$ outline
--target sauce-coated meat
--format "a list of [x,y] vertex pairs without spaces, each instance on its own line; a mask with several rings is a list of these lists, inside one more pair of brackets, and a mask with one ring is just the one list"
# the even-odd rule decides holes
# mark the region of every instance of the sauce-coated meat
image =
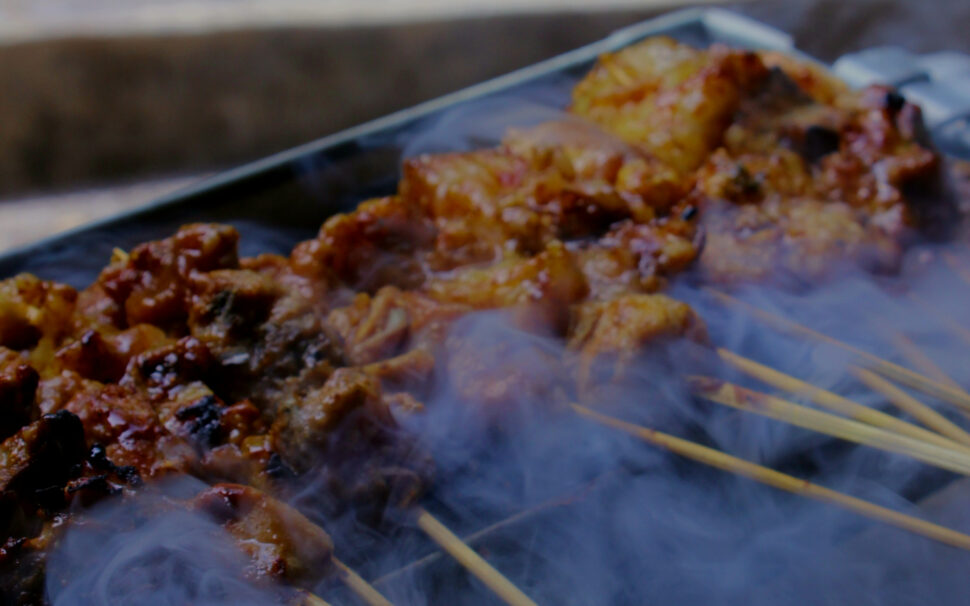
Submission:
[[666,38],[653,38],[604,57],[575,87],[567,114],[556,121],[509,131],[498,147],[406,158],[397,190],[327,219],[314,239],[298,244],[290,254],[239,258],[237,230],[227,225],[187,224],[170,237],[114,253],[95,283],[82,291],[24,274],[0,282],[0,582],[26,602],[41,602],[43,555],[73,502],[79,507],[175,474],[190,474],[214,486],[185,506],[217,518],[251,558],[250,574],[303,582],[331,571],[331,542],[325,532],[279,500],[299,492],[325,516],[353,513],[356,520],[380,529],[386,513],[416,502],[433,467],[401,420],[434,405],[433,389],[442,389],[490,423],[501,424],[520,403],[555,408],[621,382],[634,360],[679,339],[705,344],[705,323],[688,305],[660,292],[685,271],[701,281],[733,283],[793,276],[803,282],[826,279],[848,265],[890,270],[898,265],[909,233],[946,214],[947,198],[938,196],[939,158],[924,142],[919,110],[883,87],[852,92],[821,68],[779,54],[687,46]]

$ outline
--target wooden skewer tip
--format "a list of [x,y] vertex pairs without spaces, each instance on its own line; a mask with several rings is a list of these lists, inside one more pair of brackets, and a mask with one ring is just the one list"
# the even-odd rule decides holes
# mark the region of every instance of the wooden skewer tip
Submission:
[[970,536],[951,529],[856,498],[797,478],[693,442],[605,415],[573,403],[572,408],[579,414],[600,424],[624,431],[656,446],[666,449],[679,455],[713,467],[734,473],[773,487],[816,500],[838,506],[863,516],[868,517],[951,546],[970,551]]
[[688,377],[693,392],[698,396],[713,402],[750,412],[834,437],[887,451],[905,455],[946,470],[965,475],[970,475],[970,456],[960,450],[942,447],[849,419],[796,404],[780,398],[751,390],[717,379],[706,377]]
[[947,384],[939,382],[907,368],[879,357],[861,349],[741,300],[705,285],[703,290],[725,305],[742,309],[766,323],[792,333],[799,334],[841,349],[854,355],[863,361],[863,365],[898,382],[970,411],[970,394]]
[[446,552],[454,558],[510,606],[538,606],[534,602],[509,580],[480,556],[432,515],[422,508],[418,508],[416,521],[419,527]]
[[391,602],[387,600],[384,596],[365,580],[349,567],[334,556],[333,561],[338,571],[339,578],[362,600],[369,606],[392,606]]
[[970,456],[970,446],[966,448],[952,439],[900,419],[878,410],[873,409],[749,359],[722,348],[717,350],[718,355],[731,366],[764,383],[791,393],[805,396],[817,404],[861,422],[947,448],[963,450]]

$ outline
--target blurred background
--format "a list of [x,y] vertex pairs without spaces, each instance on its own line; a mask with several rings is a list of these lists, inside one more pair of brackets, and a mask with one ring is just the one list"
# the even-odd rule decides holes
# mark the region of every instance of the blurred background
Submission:
[[673,9],[714,3],[747,14],[793,34],[799,47],[827,61],[855,49],[895,43],[919,52],[947,49],[970,52],[970,3],[965,0],[755,0],[731,3],[660,0],[107,0],[0,0],[0,251],[146,202],[214,172],[281,150],[535,62],[601,38],[619,28]]

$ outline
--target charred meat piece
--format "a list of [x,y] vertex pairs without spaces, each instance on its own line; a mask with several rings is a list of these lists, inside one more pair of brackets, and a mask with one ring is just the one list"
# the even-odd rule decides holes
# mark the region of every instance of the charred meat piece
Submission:
[[133,466],[144,477],[151,477],[165,470],[186,468],[186,460],[192,456],[186,445],[168,435],[158,421],[157,413],[147,399],[119,385],[109,385],[79,392],[65,405],[65,411],[80,420],[86,436],[91,442],[103,445],[110,460],[119,465]]
[[15,499],[36,507],[53,510],[63,507],[63,487],[72,477],[76,476],[87,453],[83,426],[77,416],[67,411],[46,415],[15,433],[0,444],[0,499]]
[[320,496],[320,506],[338,512],[350,505],[356,506],[358,516],[377,524],[388,507],[401,507],[411,503],[421,493],[424,480],[430,475],[430,461],[400,430],[391,410],[392,401],[384,394],[379,381],[372,375],[357,369],[343,368],[335,371],[322,387],[305,390],[295,382],[285,399],[270,432],[273,448],[296,472],[309,473],[326,489]]
[[342,365],[344,353],[325,320],[326,307],[317,296],[318,291],[307,286],[279,264],[280,258],[263,258],[244,269],[194,273],[191,284],[192,299],[189,328],[194,338],[209,351],[213,360],[207,382],[227,401],[249,399],[265,411],[269,418],[274,414],[273,395],[283,379],[314,369],[326,375],[332,366]]

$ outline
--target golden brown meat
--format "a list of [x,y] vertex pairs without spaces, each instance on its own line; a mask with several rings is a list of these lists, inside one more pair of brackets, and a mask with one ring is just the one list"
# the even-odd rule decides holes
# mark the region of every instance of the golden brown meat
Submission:
[[760,92],[746,100],[725,137],[724,147],[711,155],[706,165],[699,171],[694,197],[702,211],[702,223],[708,238],[699,265],[707,278],[718,281],[761,280],[787,274],[802,280],[816,280],[857,262],[874,269],[892,269],[899,263],[904,236],[916,223],[916,210],[904,193],[910,186],[936,178],[936,156],[917,142],[919,114],[886,89],[874,88],[860,94],[846,93],[827,106],[812,99],[784,73],[774,72]]
[[581,389],[587,389],[595,379],[594,372],[597,363],[610,362],[610,374],[605,380],[620,378],[631,361],[647,347],[668,340],[686,338],[697,341],[706,341],[706,329],[702,321],[688,305],[664,295],[635,294],[622,296],[606,302],[589,302],[577,307],[568,347],[579,352],[579,370],[578,383]]
[[331,287],[346,285],[352,289],[372,292],[385,285],[411,286],[423,280],[425,271],[418,253],[430,245],[434,237],[433,225],[420,209],[408,201],[396,196],[363,202],[353,212],[336,215],[325,222],[317,238],[302,243],[296,246],[291,256],[293,267],[297,274],[321,281]]
[[597,66],[574,88],[571,111],[598,124],[611,133],[630,143],[641,147],[683,176],[700,166],[708,154],[720,144],[724,131],[748,90],[759,83],[767,72],[761,60],[753,53],[716,46],[708,50],[698,50],[664,37],[656,37],[615,53],[602,56]]
[[271,447],[297,472],[312,472],[327,487],[327,493],[320,496],[320,508],[341,511],[352,505],[357,508],[357,515],[372,522],[379,522],[388,506],[405,506],[413,502],[422,491],[422,481],[430,473],[430,461],[408,440],[402,439],[392,406],[411,403],[385,394],[379,380],[373,374],[354,368],[338,368],[321,386],[307,387],[296,380],[287,386],[291,389],[282,399],[279,412],[269,433]]
[[588,292],[588,288],[572,254],[559,241],[553,241],[540,253],[531,258],[521,259],[511,258],[487,267],[471,267],[454,272],[447,277],[432,281],[427,287],[428,294],[436,300],[464,305],[477,309],[502,308],[519,308],[525,310],[535,321],[537,330],[561,328],[570,305],[584,298]]
[[349,305],[334,309],[327,318],[329,324],[341,338],[348,361],[355,365],[367,365],[396,356],[405,351],[416,349],[432,350],[443,341],[452,322],[470,310],[469,306],[439,301],[422,293],[401,290],[395,287],[384,287],[373,296],[363,293],[358,294]]
[[232,227],[200,224],[183,227],[172,238],[144,244],[132,250],[130,254],[119,253],[102,273],[95,284],[82,295],[79,305],[82,317],[94,325],[105,324],[122,329],[142,323],[152,324],[175,336],[185,335],[190,303],[190,281],[194,273],[238,267],[237,247],[238,233]]
[[15,350],[26,350],[33,367],[45,374],[51,362],[51,354],[61,340],[72,330],[71,321],[77,299],[77,292],[71,287],[38,279],[30,275],[20,275],[0,282],[0,346]]

